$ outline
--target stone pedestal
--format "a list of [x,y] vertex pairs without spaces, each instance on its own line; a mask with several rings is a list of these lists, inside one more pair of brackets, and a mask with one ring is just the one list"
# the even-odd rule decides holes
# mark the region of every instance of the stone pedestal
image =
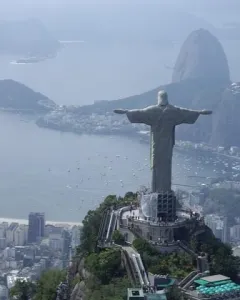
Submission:
[[140,195],[141,208],[143,216],[147,219],[152,220],[150,221],[174,222],[176,219],[176,197],[173,191],[169,191],[171,192],[159,193],[154,193],[144,194]]
[[176,219],[176,197],[173,191],[169,191],[171,192],[159,193],[158,192],[157,205],[157,218],[160,220],[158,221],[169,222],[174,222]]

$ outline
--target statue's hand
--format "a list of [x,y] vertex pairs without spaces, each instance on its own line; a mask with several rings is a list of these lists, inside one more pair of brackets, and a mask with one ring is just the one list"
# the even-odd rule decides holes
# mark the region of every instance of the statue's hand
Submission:
[[120,114],[124,114],[128,111],[127,110],[121,109],[116,109],[115,108],[114,113]]
[[203,110],[199,113],[203,115],[208,115],[212,114],[212,111],[208,110]]

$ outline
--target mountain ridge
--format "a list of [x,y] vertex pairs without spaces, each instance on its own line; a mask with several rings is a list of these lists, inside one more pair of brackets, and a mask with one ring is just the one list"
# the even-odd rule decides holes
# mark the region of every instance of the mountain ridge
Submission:
[[9,79],[0,80],[0,108],[6,110],[10,111],[15,112],[19,111],[27,113],[27,112],[32,113],[32,112],[37,113],[45,113],[56,108],[56,104],[46,96],[38,92],[34,91],[25,85],[16,81]]

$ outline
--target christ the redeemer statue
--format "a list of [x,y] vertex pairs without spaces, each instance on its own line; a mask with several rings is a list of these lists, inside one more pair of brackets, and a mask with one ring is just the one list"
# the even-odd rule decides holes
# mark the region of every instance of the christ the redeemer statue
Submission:
[[208,115],[212,113],[212,111],[206,110],[201,110],[201,111],[186,109],[174,106],[168,103],[168,94],[164,91],[160,91],[158,94],[158,104],[141,109],[126,110],[122,109],[117,109],[113,111],[118,114],[126,114],[131,123],[142,123],[151,126],[151,158],[152,180],[152,193],[163,193],[171,191],[172,167],[172,161],[173,149],[175,142],[175,126],[186,123],[187,124],[194,124],[200,115]]

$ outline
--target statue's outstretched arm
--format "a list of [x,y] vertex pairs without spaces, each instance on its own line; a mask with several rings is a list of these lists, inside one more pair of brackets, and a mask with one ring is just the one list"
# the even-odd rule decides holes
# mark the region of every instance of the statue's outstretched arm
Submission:
[[208,115],[212,114],[212,111],[210,110],[202,110],[198,112],[200,113],[198,114],[204,115]]
[[121,114],[126,114],[128,110],[124,109],[116,109],[115,108],[114,113]]
[[200,115],[208,115],[212,114],[212,111],[208,110],[194,110],[182,108],[179,108],[179,112],[176,117],[176,125],[183,124],[183,123],[188,124],[194,124]]
[[153,121],[152,113],[149,110],[149,108],[144,108],[146,109],[133,109],[129,110],[125,109],[116,109],[115,108],[114,113],[121,114],[126,114],[128,119],[131,123],[142,123],[148,125],[152,125]]

